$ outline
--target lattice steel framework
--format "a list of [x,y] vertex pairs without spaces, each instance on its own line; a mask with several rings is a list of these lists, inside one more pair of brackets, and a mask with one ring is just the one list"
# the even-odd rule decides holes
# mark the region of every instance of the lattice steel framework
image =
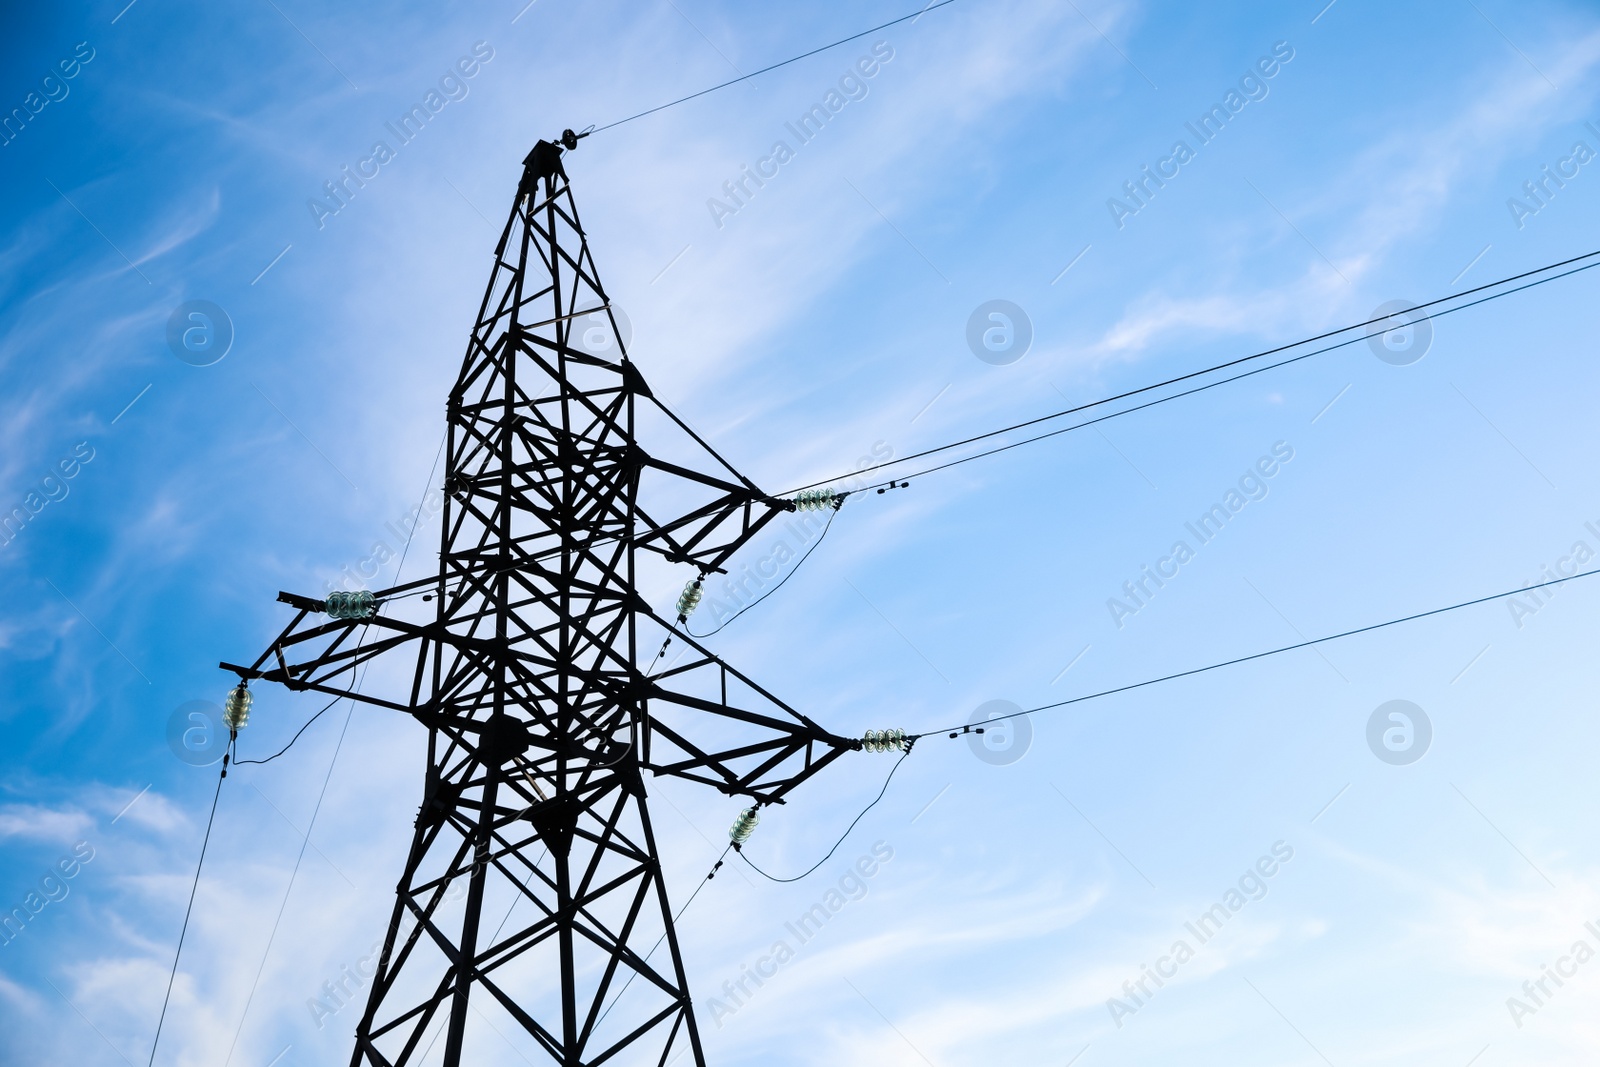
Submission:
[[[222,664],[240,675],[411,713],[428,731],[428,759],[422,803],[351,1064],[417,1065],[442,1036],[445,1067],[484,1060],[501,1040],[566,1067],[614,1062],[665,1064],[685,1051],[704,1062],[646,799],[644,771],[691,779],[757,804],[780,803],[792,788],[861,743],[820,728],[675,628],[635,592],[636,560],[643,551],[714,574],[733,551],[793,505],[762,493],[656,399],[627,354],[580,225],[558,145],[542,141],[528,159],[456,385],[450,393],[442,545],[438,575],[375,593],[376,611],[362,618],[328,618],[328,601],[281,593],[299,614],[253,665]],[[653,676],[642,662],[670,632],[679,655]],[[617,349],[597,355],[579,339],[597,323],[608,327]],[[662,432],[654,455],[634,440],[636,417]],[[375,682],[358,681],[381,656]]]

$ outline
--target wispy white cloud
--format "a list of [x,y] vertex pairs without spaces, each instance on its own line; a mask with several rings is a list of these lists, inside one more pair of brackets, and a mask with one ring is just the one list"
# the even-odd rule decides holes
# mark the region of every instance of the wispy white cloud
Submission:
[[57,808],[31,804],[7,804],[0,807],[0,839],[15,838],[70,844],[84,837],[96,823],[93,817],[79,809],[68,807]]
[[141,266],[184,246],[212,226],[221,213],[221,189],[213,186],[209,192],[194,199],[187,199],[173,211],[173,217],[154,221],[161,231],[150,247],[133,260],[134,266]]
[[[942,11],[890,39],[910,43],[857,103],[725,232],[709,228],[702,202],[842,70],[848,48],[764,85],[748,112],[680,108],[613,151],[587,141],[574,164],[601,271],[641,328],[637,351],[653,379],[718,441],[737,442],[739,465],[801,479],[846,465],[881,438],[902,453],[958,424],[1025,403],[1058,406],[1046,380],[1055,370],[1139,358],[1177,335],[1282,334],[1337,303],[1346,284],[1308,253],[1306,271],[1264,293],[1152,286],[1112,311],[1113,326],[1080,347],[1042,346],[1007,379],[965,379],[913,427],[909,419],[951,378],[911,360],[884,396],[841,404],[837,360],[811,380],[764,358],[792,325],[842,306],[838,280],[890,247],[893,270],[944,285],[842,178],[846,176],[946,271],[956,270],[939,252],[940,172],[920,166],[930,154],[980,188],[1002,165],[985,154],[983,140],[1033,95],[1062,92],[1103,42],[1067,8],[1018,4]],[[308,354],[255,356],[297,390],[313,437],[376,474],[358,498],[325,470],[309,476],[251,433],[226,460],[181,454],[120,518],[117,543],[80,574],[83,586],[114,599],[121,575],[140,567],[170,573],[226,536],[228,586],[197,584],[188,597],[225,599],[311,572],[307,539],[265,550],[203,509],[206,495],[260,492],[259,522],[341,530],[362,551],[395,500],[412,504],[437,442],[438,405],[482,283],[491,233],[434,177],[444,172],[477,197],[466,170],[505,199],[534,118],[527,111],[622,113],[673,77],[699,78],[660,47],[674,13],[661,7],[622,27],[611,40],[622,76],[596,84],[590,56],[502,66],[486,72],[511,86],[497,111],[487,89],[464,107],[459,140],[441,123],[439,149],[384,177],[350,213],[314,252],[300,244],[267,281],[333,294],[328,317],[303,329]],[[1068,1036],[1107,1030],[1104,1001],[1176,924],[1168,914],[1128,916],[1100,881],[1023,889],[996,875],[961,888],[985,906],[951,917],[949,878],[877,897],[892,904],[852,939],[820,944],[727,1032],[740,1049],[834,1064],[922,1062],[842,981],[854,981],[939,1064],[1066,1061]],[[387,917],[389,884],[406,849],[420,768],[416,723],[361,713],[351,730],[359,770],[341,766],[314,838],[364,889],[354,894],[309,850],[241,1042],[254,1053],[274,1031],[311,1034],[302,1003]],[[117,825],[139,834],[140,852],[108,877],[67,990],[129,1051],[148,1038],[197,852],[196,796],[177,789],[147,794]],[[175,994],[174,1062],[215,1065],[226,1056],[300,844],[274,812],[224,807]],[[1452,164],[1402,176],[1407,219],[1337,188],[1299,208],[1349,220],[1328,249],[1358,288],[1379,273],[1400,240],[1398,222],[1423,227],[1485,155],[1424,141]],[[109,312],[95,326],[95,353],[61,379],[11,392],[17,417],[0,450],[25,482],[30,443],[73,407],[83,383],[135,350],[157,354],[166,305]],[[1538,900],[1512,902],[1516,919],[1494,927],[1495,887],[1457,887],[1416,940],[1416,959],[1454,959],[1444,942],[1464,929],[1481,942],[1456,950],[1472,973],[1518,974],[1517,944],[1547,944],[1565,917],[1538,918]],[[1241,971],[1333,942],[1320,908],[1311,906],[1230,928],[1181,978],[1213,1009]],[[854,528],[813,561],[843,571],[889,553],[963,499],[959,478],[942,498],[912,491],[840,517]],[[743,901],[737,878],[724,872],[693,960],[715,981],[741,958],[735,935],[775,925],[765,896]],[[334,733],[312,731],[291,758],[272,765],[273,794],[304,827]],[[316,171],[323,156],[284,131],[316,119],[327,99],[312,99],[280,126],[267,115],[211,115],[239,144],[265,134],[278,158]],[[28,361],[87,294],[62,280],[0,348],[9,367]],[[156,212],[136,250],[146,266],[190,255],[204,227]],[[812,706],[877,709],[861,676],[784,678]],[[682,887],[702,876],[701,839],[663,814],[662,848]],[[796,611],[782,634],[823,653],[861,642],[858,634]],[[252,729],[290,732],[305,704],[274,692]],[[1134,7],[1084,8],[1103,30],[1124,41]],[[1496,127],[1500,138],[1548,103],[1533,88]],[[817,805],[830,816],[864,780],[839,775]],[[903,984],[951,982],[908,1009],[890,1002]],[[83,803],[102,822],[132,794],[120,787]],[[1399,132],[1352,168],[1389,165],[1406,144]],[[47,990],[32,1006],[82,1030],[74,1015]],[[14,614],[0,625],[0,642],[17,648],[30,621]],[[1381,954],[1370,950],[1342,962],[1352,987]],[[973,992],[953,984],[989,966],[1010,972]],[[704,806],[709,836],[723,833],[726,797]],[[327,476],[288,505],[272,489]],[[270,605],[238,631],[274,633]],[[695,246],[670,275],[650,281],[686,243]],[[0,985],[0,997],[19,1005],[30,989]],[[349,1014],[321,1038],[343,1045]],[[821,595],[796,582],[790,606]],[[223,390],[185,402],[222,405]],[[17,240],[19,259],[43,248]]]
[[39,1016],[47,1003],[38,993],[0,973],[0,996],[9,1001],[16,1012],[30,1016]]
[[[1377,139],[1357,149],[1343,168],[1306,190],[1306,202],[1292,217],[1317,219],[1326,234],[1331,265],[1315,249],[1305,249],[1306,269],[1284,286],[1242,288],[1222,280],[1219,292],[1180,296],[1158,288],[1134,297],[1120,319],[1074,355],[1090,365],[1107,358],[1134,358],[1173,336],[1238,334],[1280,340],[1370,311],[1367,279],[1381,273],[1389,255],[1407,240],[1436,227],[1464,185],[1493,171],[1513,152],[1524,149],[1553,128],[1578,121],[1596,96],[1590,81],[1600,58],[1600,33],[1590,32],[1560,45],[1553,66],[1560,83],[1575,87],[1573,93],[1559,94],[1540,76],[1522,65],[1484,77],[1482,88],[1442,124],[1431,110],[1397,104]],[[1448,279],[1437,279],[1433,289],[1411,296],[1419,301],[1443,291]],[[1291,233],[1284,240],[1302,240]]]

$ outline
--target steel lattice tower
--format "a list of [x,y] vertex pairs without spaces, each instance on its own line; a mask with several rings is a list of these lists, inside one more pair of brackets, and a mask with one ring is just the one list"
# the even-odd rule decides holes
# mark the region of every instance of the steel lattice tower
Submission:
[[[351,1064],[390,1067],[419,1063],[432,1042],[442,1040],[446,1067],[481,1061],[506,1033],[488,1018],[513,1019],[515,1048],[542,1051],[563,1067],[611,1062],[664,1064],[686,1051],[704,1062],[646,798],[647,772],[689,778],[756,805],[779,803],[792,788],[861,742],[826,731],[721,661],[639,597],[634,581],[641,552],[712,575],[739,546],[795,504],[763,494],[659,402],[625,352],[581,227],[558,145],[541,141],[528,158],[456,386],[450,391],[442,544],[438,575],[364,596],[278,596],[299,614],[252,666],[222,664],[246,682],[261,679],[410,713],[428,730],[428,758],[422,803]],[[577,341],[598,315],[608,320],[619,347],[606,359]],[[644,661],[671,634],[679,654],[653,675]],[[635,439],[636,421],[654,431],[649,452]]]

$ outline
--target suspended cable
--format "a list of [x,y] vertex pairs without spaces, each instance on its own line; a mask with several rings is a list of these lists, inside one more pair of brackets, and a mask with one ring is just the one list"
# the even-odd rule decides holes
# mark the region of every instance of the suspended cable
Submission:
[[[309,727],[344,697],[336,696],[325,705],[309,719],[302,726],[285,746],[271,756],[258,760],[235,759],[235,765],[259,765],[271,762],[289,750]],[[412,528],[404,546],[398,562],[394,580],[397,584],[404,565],[406,553],[414,536],[422,505],[425,501],[427,490],[425,486],[423,498],[413,519]],[[429,487],[444,445],[443,439],[434,462],[434,469],[430,471],[428,482]],[[369,628],[364,628],[355,650],[358,654],[364,642]],[[409,596],[424,590],[420,589],[403,596]],[[385,600],[400,599],[404,597],[390,597]],[[360,686],[359,681],[356,688],[358,693]]]
[[[224,1065],[230,1063],[267,962],[296,880],[322,805],[355,708],[355,702],[351,701],[349,709],[309,822],[301,846],[265,949],[227,1056]],[[365,666],[354,690],[358,693],[366,672]],[[367,634],[363,629],[362,642]]]
[[258,765],[268,763],[282,755],[289,750],[305,731],[327,711],[333,707],[339,700],[344,699],[341,695],[332,700],[317,712],[298,730],[289,743],[271,756],[257,760],[251,760],[241,759],[235,760],[235,765]]
[[[898,478],[902,483],[910,479],[934,473],[1078,430],[1084,429],[1109,420],[1157,406],[1311,358],[1318,355],[1357,343],[1362,340],[1360,336],[1234,375],[1067,426],[922,469],[909,474],[897,474],[894,479],[866,486],[865,490],[883,487],[894,487]],[[1083,407],[1097,406],[1101,401]],[[1074,413],[1068,410],[1057,415]]]
[[[1302,339],[1103,398],[799,486],[776,495],[787,499],[816,487],[850,480],[865,474],[886,469],[1126,399],[1385,322],[1392,322],[1395,316],[1382,316]],[[1171,401],[1349,346],[1366,338],[1362,334],[1290,358],[1060,429],[997,447],[853,490],[857,493],[899,486],[899,480],[933,473]],[[1582,265],[1434,313],[1429,318],[1438,318],[1598,267],[1600,262],[1588,262],[1600,257],[1600,249],[1430,301],[1409,310],[1418,311],[1575,264]],[[530,559],[539,561],[562,550],[558,547],[534,554]],[[613,544],[615,538],[602,538],[595,545]],[[419,589],[403,595],[408,596],[425,590]]]
[[[442,438],[417,510],[414,514],[411,529],[401,552],[393,581],[398,586],[399,577],[404,565],[409,546],[413,539],[425,501],[445,445],[445,439]],[[307,729],[343,697],[335,697],[308,720],[296,733],[287,745],[271,756],[257,760],[237,759],[235,765],[260,765],[270,762],[287,752]],[[358,653],[366,634],[364,629],[362,638],[356,647]],[[402,596],[408,596],[425,591],[424,588]],[[404,597],[389,597],[388,600],[399,599]]]
[[[1158,382],[865,467],[855,471],[799,486],[780,495],[787,496],[813,487],[893,467],[1150,392],[1394,320],[1396,316],[1381,316],[1233,359]],[[1428,318],[1437,318],[1600,266],[1600,262],[1586,262],[1600,257],[1600,249],[1417,305],[1401,315],[1422,311],[1553,271],[1562,271],[1429,314]],[[1367,338],[1363,333],[1306,353],[1091,420],[918,471],[898,478],[916,477],[981,458],[1183,397],[1347,346]],[[890,484],[881,482],[864,487],[869,490]]]
[[584,135],[596,134],[742,82],[887,28],[909,20],[913,20],[928,12],[951,4],[957,0],[939,0],[939,2],[928,4],[916,11],[847,37],[733,79],[591,130]]
[[790,883],[798,881],[810,875],[831,857],[868,812],[882,800],[896,772],[912,751],[917,737],[922,735],[907,738],[903,752],[891,768],[878,795],[856,816],[833,846],[819,861],[802,873],[793,877],[781,878],[767,873],[757,866],[745,855],[741,846],[737,842],[731,846],[748,865],[759,874],[772,881],[782,883]]
[[777,591],[796,573],[825,538],[839,510],[835,507],[830,513],[823,530],[819,536],[778,583],[732,615],[711,631],[705,634],[696,634],[689,630],[685,620],[684,629],[692,638],[703,639],[715,635],[740,616]]
[[[447,439],[447,435],[442,439],[416,511],[413,516],[412,524],[398,561],[393,583],[397,588],[410,545],[414,537],[427,496]],[[259,760],[236,759],[235,765],[260,765],[270,762],[287,752],[310,726],[343,697],[335,697],[308,720],[282,749],[270,756]],[[398,597],[387,597],[386,600],[399,599],[426,591],[425,587]],[[366,635],[366,629],[356,647],[358,653]]]
[[230,752],[225,749],[221,770],[214,795],[193,882],[167,987],[148,1063],[153,1066],[179,963],[206,854],[218,804],[222,782],[226,778]]
[[[735,847],[731,842],[724,849],[708,873],[672,919],[672,927],[674,928],[704,887],[714,878],[718,870],[723,866],[728,850]],[[612,1000],[595,1021],[593,1029],[597,1029],[599,1025],[615,1006],[640,972],[635,969]],[[665,930],[642,959],[641,963],[647,963],[666,938],[667,934]]]
[[[1541,583],[1529,585],[1406,616],[1211,664],[1020,711],[994,717],[986,722],[996,722],[1085,702],[1264,658],[1462,609],[1530,591],[1600,574],[1598,568]],[[976,729],[970,723],[914,735],[912,740],[946,731],[951,739]]]
[[[309,842],[309,838],[318,816],[352,717],[356,704],[352,701],[306,832],[284,896],[253,984],[227,1057],[229,1062],[236,1047],[281,922]],[[410,544],[414,537],[426,496],[444,449],[446,439],[442,439],[415,515],[410,532],[399,559],[393,581],[398,585]],[[289,749],[312,723],[345,697],[338,695],[306,722],[283,749],[264,760],[243,760],[238,763],[263,764],[277,758]],[[368,668],[364,665],[353,692],[359,694]],[[365,626],[355,648],[359,653],[370,628]]]
[[398,562],[393,583],[397,586],[411,544],[430,488],[448,437],[448,428],[443,435],[421,497],[417,510],[414,514],[412,524]]

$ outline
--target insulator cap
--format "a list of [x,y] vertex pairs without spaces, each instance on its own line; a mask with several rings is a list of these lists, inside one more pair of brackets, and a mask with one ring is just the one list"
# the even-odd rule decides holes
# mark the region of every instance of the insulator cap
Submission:
[[327,614],[336,619],[357,619],[370,618],[376,615],[377,603],[371,591],[361,590],[356,592],[336,591],[328,594],[325,604]]
[[820,511],[838,507],[843,498],[843,494],[838,493],[830,488],[806,490],[796,495],[791,501],[797,511]]
[[241,681],[235,688],[231,690],[225,700],[224,707],[223,721],[230,731],[236,731],[244,727],[247,723],[253,699],[245,683]]
[[908,746],[906,732],[901,728],[882,730],[867,730],[863,737],[863,751],[877,753],[906,750]]
[[687,583],[676,604],[677,615],[681,618],[687,618],[695,609],[701,601],[703,594],[702,579],[697,578]]
[[753,806],[741,812],[734,822],[729,831],[729,839],[736,845],[741,845],[747,841],[753,833],[759,822],[759,811],[757,807]]

